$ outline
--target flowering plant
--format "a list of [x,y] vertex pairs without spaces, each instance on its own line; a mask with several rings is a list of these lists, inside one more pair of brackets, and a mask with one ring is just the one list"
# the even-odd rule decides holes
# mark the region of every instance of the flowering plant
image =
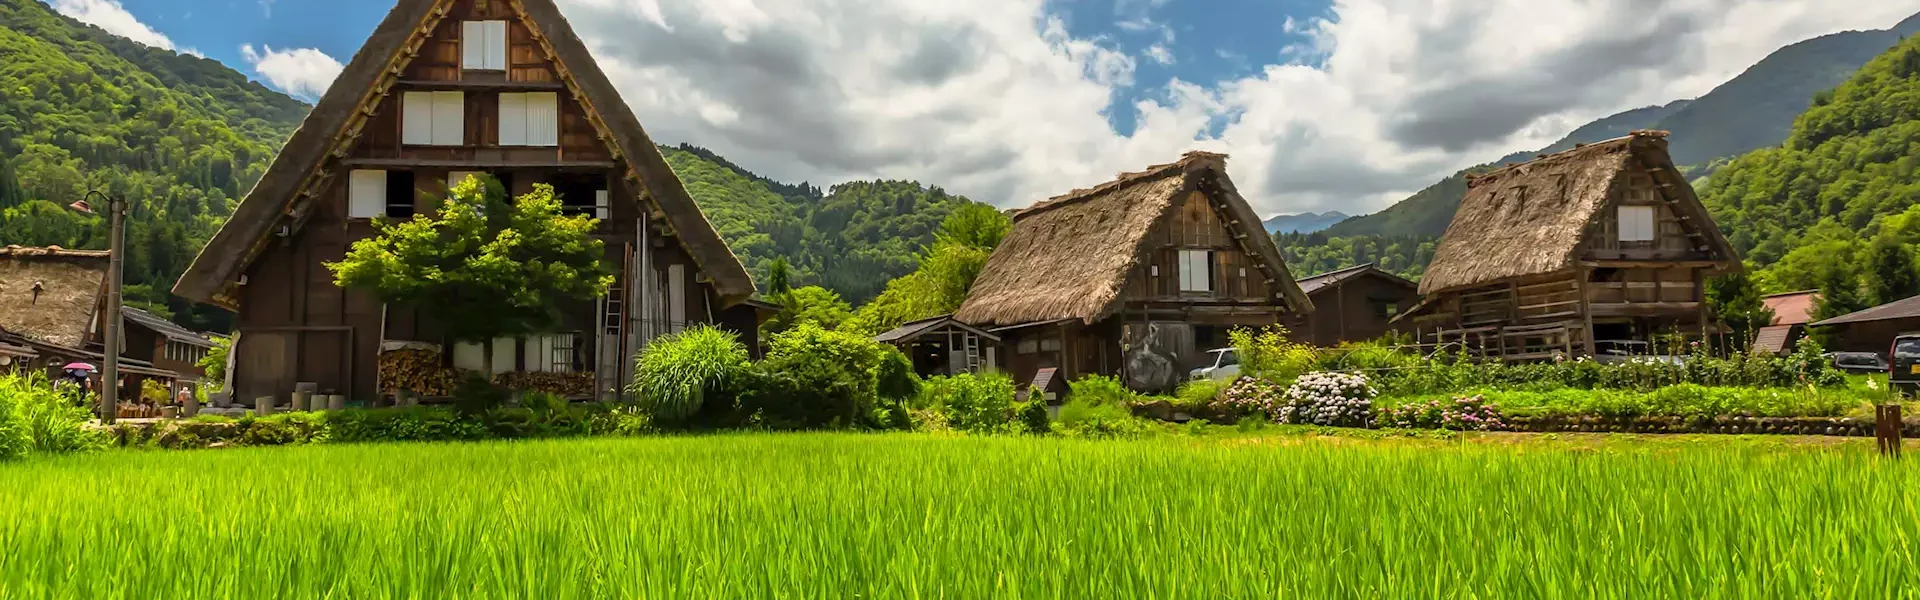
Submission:
[[1367,427],[1371,411],[1371,401],[1377,394],[1365,376],[1356,374],[1317,372],[1300,376],[1284,394],[1285,410],[1277,411],[1276,418],[1280,422],[1330,426]]
[[1253,377],[1241,377],[1218,395],[1217,402],[1224,405],[1236,414],[1245,415],[1261,413],[1276,417],[1284,406],[1281,391],[1278,386],[1265,380]]
[[1419,429],[1444,429],[1460,431],[1492,431],[1505,429],[1507,424],[1498,406],[1477,395],[1454,397],[1449,402],[1436,399],[1422,403],[1418,402],[1384,409],[1378,414],[1378,423],[1384,427]]

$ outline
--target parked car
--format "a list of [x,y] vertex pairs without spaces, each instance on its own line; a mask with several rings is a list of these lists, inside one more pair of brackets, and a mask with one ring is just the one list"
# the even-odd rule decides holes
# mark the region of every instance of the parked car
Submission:
[[1872,352],[1828,352],[1825,356],[1831,360],[1831,364],[1836,368],[1849,373],[1884,373],[1888,371],[1889,367],[1886,361],[1880,354]]
[[1901,334],[1895,338],[1889,353],[1890,370],[1889,379],[1893,387],[1909,394],[1920,393],[1920,333]]
[[1625,363],[1635,361],[1657,362],[1676,365],[1683,364],[1686,358],[1679,356],[1653,354],[1653,347],[1649,342],[1638,340],[1596,340],[1595,345],[1596,355],[1593,360],[1607,364]]
[[1209,350],[1208,366],[1195,369],[1190,372],[1189,380],[1210,379],[1224,381],[1231,381],[1237,379],[1240,373],[1239,361],[1235,350],[1231,348]]

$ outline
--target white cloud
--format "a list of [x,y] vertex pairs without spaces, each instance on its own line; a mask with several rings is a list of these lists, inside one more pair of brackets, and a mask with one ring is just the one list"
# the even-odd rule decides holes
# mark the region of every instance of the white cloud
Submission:
[[[916,179],[1003,206],[1021,206],[1200,148],[1229,152],[1235,181],[1262,212],[1373,211],[1463,167],[1519,149],[1543,146],[1581,123],[1616,111],[1702,94],[1784,44],[1840,29],[1881,29],[1920,9],[1920,0],[1338,0],[1324,18],[1276,25],[1307,40],[1245,78],[1204,86],[1175,80],[1131,106],[1112,103],[1135,86],[1135,60],[1106,39],[1075,38],[1046,11],[1046,0],[984,0],[960,3],[907,0],[563,0],[564,9],[655,137],[707,146],[770,177],[819,183],[875,177]],[[1165,26],[1130,8],[1116,16],[1120,26],[1145,31]],[[1113,132],[1107,111],[1135,111],[1137,127],[1129,136]],[[1133,0],[1128,7],[1157,6],[1162,0]]]
[[1170,65],[1174,63],[1175,59],[1171,50],[1165,45],[1156,43],[1149,47],[1146,52],[1147,56],[1162,65]]
[[143,23],[133,15],[117,0],[53,0],[53,7],[57,12],[82,22],[96,26],[108,32],[152,47],[170,50],[176,48],[169,38]]
[[308,48],[285,50],[276,50],[267,45],[257,49],[251,44],[241,46],[242,58],[271,85],[287,94],[312,100],[320,97],[344,68],[341,62],[316,49]]

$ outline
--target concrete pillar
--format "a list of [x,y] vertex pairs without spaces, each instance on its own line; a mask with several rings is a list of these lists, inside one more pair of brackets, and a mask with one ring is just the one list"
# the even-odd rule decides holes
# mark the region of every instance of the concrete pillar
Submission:
[[333,411],[340,411],[345,409],[346,395],[335,394],[327,396],[326,406],[326,410]]
[[197,416],[201,408],[200,401],[197,394],[189,394],[184,407],[184,417],[191,418]]
[[264,417],[273,414],[274,400],[274,396],[262,396],[255,399],[255,415],[259,417]]

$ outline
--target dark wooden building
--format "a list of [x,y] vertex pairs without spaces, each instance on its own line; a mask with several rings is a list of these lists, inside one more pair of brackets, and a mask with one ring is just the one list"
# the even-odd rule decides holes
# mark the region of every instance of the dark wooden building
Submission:
[[1805,336],[1819,297],[1818,290],[1812,290],[1764,296],[1762,303],[1774,313],[1770,324],[1756,332],[1752,344],[1752,351],[1774,354],[1783,354],[1791,351],[1795,344]]
[[1711,315],[1704,298],[1704,281],[1717,272],[1740,269],[1738,257],[1667,153],[1666,132],[1636,131],[1629,136],[1587,145],[1469,179],[1468,192],[1420,282],[1423,302],[1399,319],[1428,342],[1459,342],[1488,356],[1516,360],[1539,360],[1561,355],[1590,355],[1612,348],[1645,348],[1659,334],[1677,334],[1698,339],[1711,329]]
[[123,319],[126,324],[124,356],[149,362],[157,368],[180,374],[180,384],[198,384],[205,376],[205,371],[197,363],[209,354],[214,347],[213,339],[138,308],[123,306]]
[[1316,308],[1311,314],[1290,316],[1285,323],[1294,341],[1325,347],[1332,347],[1347,342],[1357,342],[1377,339],[1397,330],[1391,319],[1413,306],[1419,299],[1418,284],[1382,270],[1370,263],[1303,278],[1297,282]]
[[[0,355],[6,358],[0,366],[58,376],[66,364],[81,361],[101,367],[105,337],[100,319],[105,313],[105,288],[109,257],[106,251],[94,251],[10,246],[0,249]],[[123,342],[119,367],[122,377],[121,401],[137,399],[142,383],[150,378],[175,391],[181,379],[191,378],[174,369],[176,364],[155,364],[153,338],[134,315],[139,309],[124,308]],[[103,384],[95,371],[96,387]],[[185,330],[169,323],[173,329]]]
[[1313,311],[1260,221],[1226,175],[1224,155],[1192,151],[1176,162],[1121,176],[1118,180],[1051,199],[1014,214],[1013,228],[988,261],[955,319],[1002,336],[1006,369],[1022,384],[1044,369],[1053,368],[1059,381],[1092,374],[1120,376],[1129,386],[1143,390],[1169,390],[1203,359],[1205,350],[1225,344],[1230,327],[1258,327],[1279,323],[1285,316]]
[[1812,329],[1830,331],[1836,343],[1828,351],[1861,352],[1871,352],[1883,355],[1890,361],[1894,358],[1888,354],[1896,337],[1905,334],[1920,334],[1920,295],[1813,323]]
[[941,376],[999,370],[1001,337],[954,320],[950,314],[910,322],[875,337],[876,341],[899,347],[913,363],[916,373],[924,377]]
[[176,295],[237,311],[233,384],[236,397],[286,396],[302,381],[364,402],[391,390],[377,381],[376,364],[383,349],[431,347],[444,341],[433,316],[382,305],[369,295],[336,287],[324,262],[341,260],[350,243],[373,234],[373,218],[403,218],[436,210],[449,186],[475,173],[489,173],[518,195],[541,183],[553,186],[567,210],[594,215],[618,280],[602,298],[572,307],[563,332],[534,338],[495,340],[492,365],[479,343],[438,348],[452,366],[483,372],[561,372],[588,379],[602,397],[616,393],[631,376],[631,356],[651,339],[696,323],[720,323],[754,344],[759,314],[748,302],[754,283],[702,213],[552,0],[403,0],[389,13],[174,289]]

